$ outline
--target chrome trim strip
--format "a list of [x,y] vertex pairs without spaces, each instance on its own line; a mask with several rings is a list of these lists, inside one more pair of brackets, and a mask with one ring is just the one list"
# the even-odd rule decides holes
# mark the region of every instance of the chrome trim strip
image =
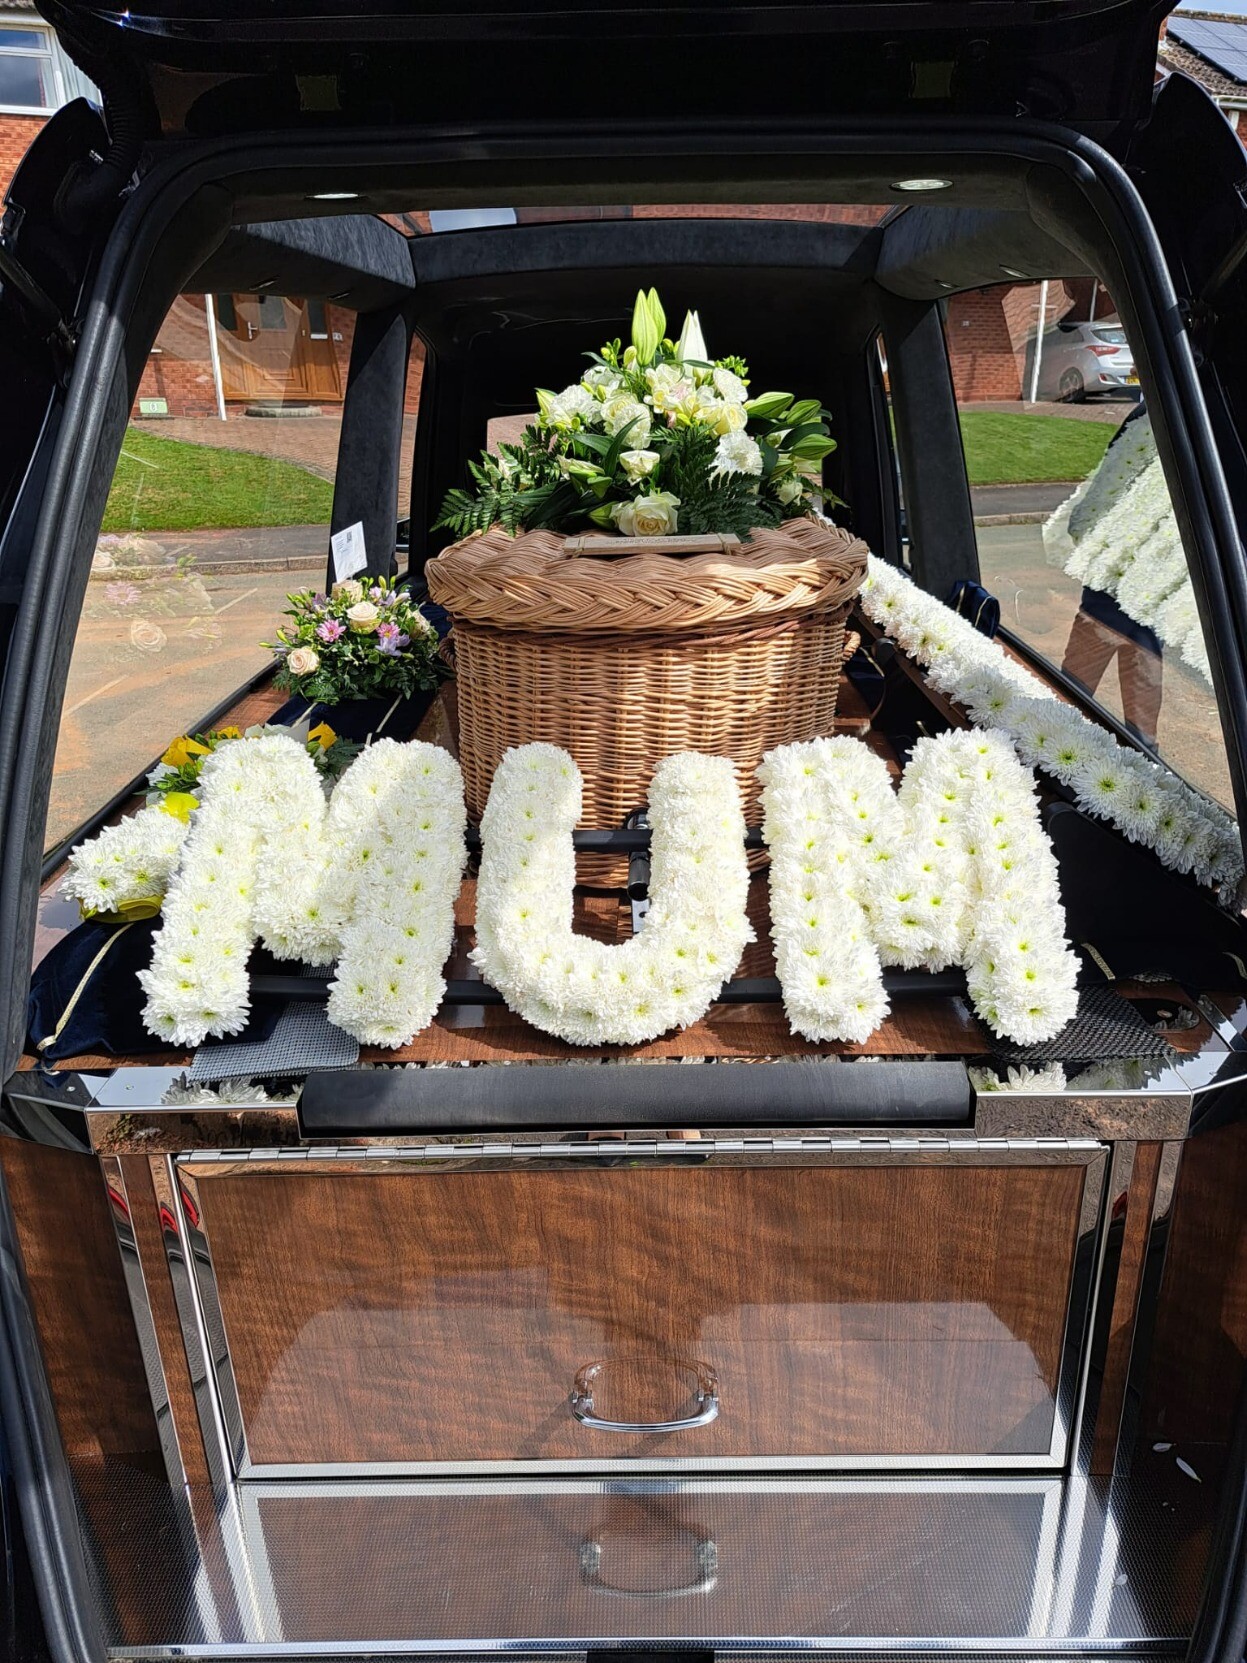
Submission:
[[1188,1642],[1185,1636],[1088,1639],[1077,1637],[1039,1640],[1029,1637],[785,1637],[769,1642],[763,1639],[681,1634],[675,1641],[656,1638],[647,1645],[621,1641],[618,1635],[590,1636],[559,1640],[460,1638],[449,1640],[395,1640],[360,1642],[250,1642],[231,1645],[196,1644],[187,1646],[110,1648],[108,1657],[142,1663],[146,1660],[221,1658],[441,1655],[468,1659],[474,1654],[516,1654],[536,1657],[573,1655],[596,1649],[610,1653],[698,1650],[763,1657],[783,1657],[793,1653],[974,1656],[1016,1656],[1020,1658],[1184,1655]]
[[100,1165],[132,1313],[135,1323],[167,1477],[175,1491],[181,1489],[187,1481],[156,1329],[152,1316],[144,1271],[133,1226],[131,1206],[121,1161],[117,1156],[100,1156]]
[[202,1432],[208,1470],[214,1493],[228,1492],[235,1470],[225,1426],[219,1412],[215,1372],[210,1366],[210,1352],[200,1306],[192,1253],[188,1250],[186,1223],[178,1193],[177,1173],[169,1156],[153,1156],[149,1164],[161,1220],[162,1234]]

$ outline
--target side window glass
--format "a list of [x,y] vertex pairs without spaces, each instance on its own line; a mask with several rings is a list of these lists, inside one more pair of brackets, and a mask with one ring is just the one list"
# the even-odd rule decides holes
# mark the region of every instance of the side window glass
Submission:
[[[166,317],[145,370],[113,480],[73,650],[54,770],[46,843],[52,849],[149,766],[172,737],[197,726],[272,662],[261,642],[273,639],[289,590],[321,584],[323,576],[353,315],[323,302],[316,313],[298,296],[198,296],[179,297]],[[257,721],[282,701],[270,693],[257,704]]]
[[1110,712],[1196,787],[1233,806],[1224,746],[1185,557],[1125,329],[1104,286],[1089,280],[1007,284],[951,298],[947,309],[946,332],[973,501],[981,581],[1000,601],[1002,627]]

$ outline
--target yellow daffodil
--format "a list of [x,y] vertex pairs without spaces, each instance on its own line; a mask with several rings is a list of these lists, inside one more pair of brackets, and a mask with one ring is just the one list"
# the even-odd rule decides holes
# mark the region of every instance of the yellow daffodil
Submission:
[[197,808],[198,800],[194,794],[185,792],[168,792],[163,796],[160,806],[162,811],[183,822],[188,822],[191,812]]
[[322,751],[331,747],[337,741],[337,735],[327,722],[322,722],[309,731],[308,738],[309,742],[316,742]]
[[187,735],[183,735],[173,741],[161,758],[162,763],[174,768],[183,767],[195,758],[210,755],[210,747]]
[[235,726],[229,726],[216,731],[219,738],[223,739],[236,740],[242,737],[240,730]]

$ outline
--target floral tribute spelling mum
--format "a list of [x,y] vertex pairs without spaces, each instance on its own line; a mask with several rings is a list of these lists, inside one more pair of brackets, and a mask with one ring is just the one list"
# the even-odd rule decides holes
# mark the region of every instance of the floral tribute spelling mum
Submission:
[[751,530],[805,515],[821,495],[821,464],[836,446],[828,433],[829,414],[816,399],[799,399],[784,391],[751,396],[748,366],[738,356],[710,359],[696,312],[687,315],[678,341],[666,337],[666,317],[656,290],[637,294],[629,346],[615,339],[587,357],[592,362],[580,380],[557,393],[537,389],[538,418],[515,444],[504,443],[469,466],[474,488],[448,492],[438,522],[461,538],[500,523],[506,530],[587,531],[594,527],[631,536],[721,533],[747,538]]
[[363,582],[353,579],[334,584],[329,594],[307,591],[289,594],[285,615],[294,621],[278,629],[276,641],[264,644],[277,654],[279,662],[274,681],[278,688],[331,706],[348,700],[410,695],[418,688],[432,688],[439,678],[436,631],[417,606],[406,589],[380,576]]

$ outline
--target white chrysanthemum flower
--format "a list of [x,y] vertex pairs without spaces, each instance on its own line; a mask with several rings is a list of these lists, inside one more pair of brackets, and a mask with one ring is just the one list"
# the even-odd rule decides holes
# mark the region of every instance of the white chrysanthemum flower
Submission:
[[115,912],[138,901],[161,901],[179,859],[189,826],[156,803],[105,829],[70,853],[60,893],[78,902],[88,913]]
[[725,434],[719,439],[713,461],[712,476],[740,475],[761,476],[763,465],[761,449],[755,440],[742,430]]

